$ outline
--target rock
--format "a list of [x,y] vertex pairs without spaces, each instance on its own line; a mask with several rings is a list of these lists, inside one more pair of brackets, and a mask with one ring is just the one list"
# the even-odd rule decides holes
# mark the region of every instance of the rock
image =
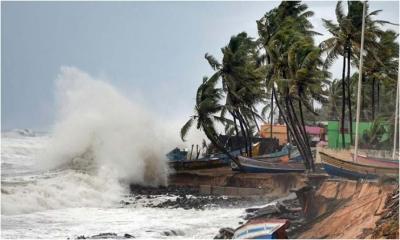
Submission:
[[398,185],[393,192],[387,196],[385,203],[385,207],[381,215],[381,217],[376,223],[376,227],[373,231],[372,238],[384,238],[399,239],[399,190]]
[[115,233],[99,233],[101,234],[94,235],[90,237],[86,237],[83,235],[77,237],[77,239],[122,239],[131,238],[135,238],[134,236],[127,233],[121,236],[121,235],[119,236]]
[[90,239],[102,239],[113,238],[117,238],[117,234],[115,233],[99,233],[101,234],[91,236]]
[[166,236],[176,236],[181,235],[183,234],[179,232],[174,230],[167,230],[169,231],[165,231],[162,233]]
[[279,203],[274,204],[268,205],[267,206],[260,208],[255,211],[250,211],[249,215],[248,213],[245,219],[250,219],[264,217],[269,217],[273,215],[277,215],[277,214],[281,213],[279,205]]
[[220,232],[213,238],[216,239],[232,239],[232,238],[234,234],[234,229],[230,228],[222,228],[218,231]]

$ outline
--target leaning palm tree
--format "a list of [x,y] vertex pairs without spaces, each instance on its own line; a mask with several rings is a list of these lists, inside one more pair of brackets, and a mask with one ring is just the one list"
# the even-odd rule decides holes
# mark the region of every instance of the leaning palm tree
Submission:
[[[287,25],[280,30],[272,39],[267,47],[269,53],[271,58],[271,63],[268,67],[268,79],[272,79],[274,83],[272,87],[276,102],[286,124],[305,161],[306,169],[314,169],[313,159],[309,142],[305,129],[305,122],[303,114],[303,106],[309,111],[315,113],[310,103],[314,101],[326,102],[326,93],[321,89],[326,80],[328,73],[322,69],[321,50],[315,46],[312,37],[304,35],[291,28],[293,19],[289,19],[286,23]],[[296,102],[299,108],[295,107]]]
[[219,79],[215,76],[209,79],[205,77],[203,78],[203,82],[198,88],[196,96],[196,102],[194,110],[195,114],[191,116],[189,120],[185,123],[181,129],[181,138],[184,142],[184,139],[195,122],[196,126],[196,129],[202,130],[214,146],[219,150],[224,153],[236,163],[239,167],[241,166],[234,156],[232,156],[228,150],[224,146],[220,141],[216,129],[215,124],[220,123],[224,123],[229,120],[220,117],[219,114],[223,108],[220,102],[223,96],[222,93],[222,89],[216,88],[217,80]]
[[[318,33],[312,30],[313,27],[308,18],[314,15],[313,11],[309,11],[307,5],[302,3],[299,1],[282,1],[282,3],[276,8],[266,13],[261,19],[257,21],[257,25],[259,37],[258,42],[261,48],[265,48],[265,53],[261,59],[265,60],[267,65],[271,64],[271,54],[268,50],[268,46],[273,38],[282,27],[287,19],[296,19],[290,23],[293,29],[296,29],[296,32],[309,36],[317,35]],[[265,82],[268,96],[270,100],[269,105],[264,108],[263,112],[270,108],[270,121],[271,125],[270,132],[271,138],[273,133],[272,125],[274,117],[273,115],[274,111],[274,91],[272,91],[273,85],[275,84],[273,80],[267,78]]]
[[264,68],[259,61],[259,55],[256,47],[256,43],[244,32],[232,37],[226,47],[222,48],[223,58],[221,64],[213,55],[206,54],[205,57],[215,72],[212,78],[221,79],[224,93],[226,93],[226,100],[222,114],[223,118],[228,111],[233,120],[233,125],[236,132],[236,136],[242,135],[245,140],[245,148],[248,156],[252,156],[252,141],[253,133],[252,129],[256,128],[259,129],[257,122],[261,117],[256,110],[255,105],[263,101],[265,95],[264,93],[263,80],[265,75]]

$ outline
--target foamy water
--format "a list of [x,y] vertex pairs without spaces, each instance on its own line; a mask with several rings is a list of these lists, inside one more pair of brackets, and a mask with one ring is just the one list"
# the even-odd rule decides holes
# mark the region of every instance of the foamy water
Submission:
[[[2,132],[1,164],[2,168],[1,177],[1,237],[17,239],[24,238],[76,238],[81,235],[89,236],[107,232],[113,232],[119,235],[130,234],[136,237],[151,238],[165,238],[169,231],[174,231],[180,237],[213,238],[220,227],[237,226],[244,209],[185,210],[181,209],[160,209],[144,207],[143,203],[137,202],[127,205],[120,202],[130,200],[128,183],[154,186],[167,184],[168,171],[165,153],[178,144],[169,134],[165,134],[162,129],[169,128],[154,121],[155,117],[141,106],[130,101],[104,80],[94,78],[78,69],[69,67],[62,68],[56,82],[57,110],[57,119],[50,133],[37,133],[27,130],[18,130]],[[165,200],[167,196],[160,196],[149,201],[159,202]]]
[[[36,170],[34,166],[35,160],[52,139],[47,135],[33,137],[12,135],[3,133],[1,154],[2,158],[2,207],[1,224],[2,230],[1,237],[14,239],[27,238],[63,238],[76,238],[82,235],[89,236],[106,232],[112,232],[121,235],[127,233],[136,237],[147,238],[213,238],[221,227],[232,227],[237,226],[243,213],[243,209],[212,209],[204,210],[164,209],[143,207],[139,202],[126,206],[120,203],[121,200],[128,200],[127,187],[123,182],[114,180],[110,177],[104,178],[77,170],[71,169],[60,169],[41,171]],[[176,232],[178,236],[166,236],[166,233],[172,230]],[[165,197],[161,196],[157,199],[153,199],[150,201],[162,201]]]

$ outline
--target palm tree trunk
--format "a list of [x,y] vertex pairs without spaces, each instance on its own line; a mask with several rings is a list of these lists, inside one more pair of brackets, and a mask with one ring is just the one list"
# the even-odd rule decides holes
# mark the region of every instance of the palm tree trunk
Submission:
[[342,148],[345,148],[345,138],[344,129],[345,111],[345,102],[346,98],[345,87],[345,78],[346,62],[345,51],[344,49],[343,55],[343,59],[342,78],[342,110],[340,131],[342,136]]
[[282,111],[282,108],[278,105],[280,105],[276,95],[275,88],[274,90],[276,103],[280,111],[282,117],[285,122],[287,127],[291,134],[295,142],[297,147],[301,154],[304,160],[304,162],[306,169],[310,169],[311,167],[308,155],[305,150],[307,148],[301,138],[301,134],[298,131],[298,123],[295,122],[293,117],[292,116],[288,96],[288,88],[286,88],[286,95],[284,98],[286,107],[286,111]]
[[380,81],[378,81],[377,84],[377,113],[379,117],[380,109]]
[[209,140],[210,140],[217,149],[228,156],[233,162],[235,162],[239,169],[242,169],[242,165],[240,163],[237,159],[237,158],[232,155],[227,149],[222,146],[214,135],[208,128],[203,128],[204,132]]
[[[232,116],[234,120],[234,125],[236,133],[236,138],[239,143],[240,141],[239,132],[237,124],[237,119],[234,114],[230,111],[230,113]],[[239,150],[240,154],[241,155],[243,154],[241,145]],[[233,150],[232,148],[231,150]]]
[[237,118],[238,119],[241,130],[242,136],[244,139],[246,152],[247,156],[249,156],[248,147],[248,142],[246,141],[248,141],[245,129],[244,128],[243,122],[241,118],[240,119],[240,115],[236,109],[235,112],[234,110],[235,114],[235,115]]
[[350,81],[351,55],[351,45],[349,44],[348,48],[347,67],[347,96],[349,115],[349,122],[350,144],[353,144],[353,139],[352,120],[352,111],[351,96]]
[[313,170],[314,168],[314,161],[311,150],[311,146],[310,143],[309,138],[306,131],[304,119],[303,113],[302,102],[299,100],[298,99],[300,115],[302,127],[305,134],[305,140],[307,144],[308,149],[311,161],[311,166]]
[[[281,118],[282,118],[286,125],[288,130],[289,131],[291,132],[297,147],[298,147],[299,150],[304,159],[304,162],[306,169],[310,169],[310,167],[307,160],[305,156],[306,156],[303,150],[304,150],[301,146],[299,142],[299,139],[292,133],[294,132],[292,124],[289,124],[289,119],[288,120],[284,114],[283,114],[284,112],[282,108],[284,106],[281,106],[277,98],[275,87],[273,87],[274,97],[277,107],[278,107]],[[287,114],[289,112],[287,110],[286,112]],[[288,118],[289,118],[289,114],[288,114]]]
[[[293,118],[296,123],[297,127],[299,130],[299,136],[304,145],[304,150],[307,155],[308,160],[311,167],[314,170],[313,158],[311,152],[311,147],[309,143],[307,134],[305,128],[304,121],[303,119],[302,124],[299,120],[295,111],[295,110],[292,99],[290,98],[289,97],[289,102]],[[302,109],[298,109],[300,110],[300,114],[302,115]]]
[[249,106],[249,108],[251,111],[253,120],[258,131],[259,135],[262,135],[260,133],[260,129],[258,124],[256,120],[255,114],[251,106]]
[[[252,157],[252,138],[250,130],[250,126],[248,121],[246,117],[243,116],[243,114],[240,114],[241,119],[242,117],[244,127],[246,132],[247,140],[249,149],[248,156]],[[240,110],[239,111],[240,113]]]
[[303,157],[307,169],[310,169],[311,167],[309,156],[306,150],[307,148],[301,136],[302,136],[301,130],[298,123],[293,115],[293,113],[291,109],[290,108],[289,97],[285,97],[286,113],[288,117],[288,124],[286,124],[290,127],[292,136],[293,136],[297,146],[299,150]]
[[274,103],[274,92],[272,92],[271,95],[271,111],[270,118],[271,116],[270,121],[270,137],[272,140],[273,136],[273,123],[274,105],[273,107]]
[[371,107],[371,112],[372,120],[376,119],[375,118],[375,79],[373,76],[372,83],[371,99],[372,102]]

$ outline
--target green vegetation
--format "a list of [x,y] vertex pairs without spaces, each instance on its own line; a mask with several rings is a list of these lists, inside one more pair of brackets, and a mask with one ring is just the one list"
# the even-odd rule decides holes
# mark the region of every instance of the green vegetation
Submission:
[[[319,33],[315,32],[309,19],[313,14],[306,5],[298,1],[282,1],[279,6],[266,13],[256,22],[259,36],[255,41],[244,32],[232,37],[227,45],[222,49],[223,57],[221,62],[211,55],[206,53],[205,58],[215,72],[210,78],[204,78],[197,92],[195,113],[181,129],[181,138],[185,137],[193,123],[197,121],[196,128],[204,131],[210,141],[222,152],[228,153],[218,136],[218,125],[223,126],[226,134],[247,139],[244,147],[247,157],[252,155],[251,139],[259,129],[257,121],[266,121],[273,122],[275,109],[279,110],[279,120],[284,122],[288,127],[290,138],[300,151],[307,169],[314,170],[314,163],[305,126],[307,122],[322,120],[340,120],[341,126],[345,125],[346,113],[350,124],[350,142],[353,142],[352,136],[355,96],[358,73],[351,74],[351,66],[358,66],[360,46],[363,3],[351,0],[347,4],[347,15],[343,11],[342,2],[338,2],[335,10],[337,23],[322,18],[324,25],[331,35],[319,45],[315,44],[313,37]],[[389,122],[393,116],[394,102],[396,85],[398,70],[398,55],[399,49],[396,32],[382,30],[381,26],[389,22],[375,19],[380,10],[370,12],[367,5],[366,10],[365,45],[365,61],[363,78],[362,120],[374,120],[379,114],[381,121]],[[343,58],[343,64],[341,80],[331,80],[331,73],[327,70],[338,57]],[[374,144],[381,144],[384,139],[371,132],[368,136],[364,136],[364,144],[367,139]],[[390,135],[391,127],[386,128],[376,127],[378,133]],[[314,109],[315,102],[324,107],[320,109]],[[260,105],[264,106],[260,114],[258,110]],[[265,119],[265,113],[269,111],[269,116]],[[344,133],[342,133],[342,141],[344,146]],[[236,159],[229,155],[236,163]]]

